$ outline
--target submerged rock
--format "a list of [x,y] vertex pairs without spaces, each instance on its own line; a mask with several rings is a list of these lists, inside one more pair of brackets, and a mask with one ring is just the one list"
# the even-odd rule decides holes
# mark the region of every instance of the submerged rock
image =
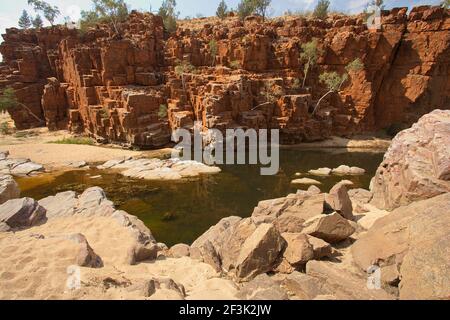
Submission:
[[333,169],[327,168],[318,168],[320,169],[313,170],[309,170],[309,174],[319,176],[329,176],[331,174],[332,170]]
[[316,180],[308,178],[302,178],[300,179],[296,179],[291,182],[292,184],[309,185],[321,185],[322,183]]
[[346,165],[342,165],[332,170],[332,173],[336,175],[361,175],[365,174],[366,170],[358,167],[350,167]]
[[212,174],[220,172],[220,168],[206,165],[202,163],[194,161],[183,161],[179,159],[162,160],[158,159],[120,159],[116,160],[111,160],[100,166],[97,168],[104,169],[113,169],[120,170],[123,175],[127,177],[149,180],[182,180],[183,178],[196,177],[205,174]]

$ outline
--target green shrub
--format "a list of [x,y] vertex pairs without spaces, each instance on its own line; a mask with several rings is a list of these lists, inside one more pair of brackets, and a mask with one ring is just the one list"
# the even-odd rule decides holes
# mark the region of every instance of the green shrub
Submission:
[[242,20],[243,20],[248,16],[252,15],[254,13],[255,9],[254,1],[252,0],[240,0],[242,1],[238,4],[237,11],[238,17]]
[[166,105],[165,104],[161,104],[159,108],[158,115],[159,119],[166,118],[168,114],[168,109]]
[[93,0],[93,10],[89,11],[82,11],[81,14],[80,28],[84,33],[88,28],[100,23],[109,23],[116,33],[119,34],[122,32],[119,29],[119,23],[124,21],[128,15],[128,7],[124,0]]
[[72,137],[68,138],[64,138],[56,141],[54,141],[48,143],[55,144],[65,144],[84,145],[94,145],[94,141],[90,138],[80,137]]
[[356,72],[361,70],[364,69],[364,65],[361,59],[359,58],[357,58],[347,65],[346,68],[347,72]]
[[109,119],[109,113],[107,108],[105,107],[104,107],[98,111],[100,115],[101,118],[104,119]]
[[222,20],[224,20],[227,16],[228,12],[228,8],[224,0],[222,0],[219,4],[219,5],[216,12],[216,16]]
[[177,21],[179,14],[180,13],[175,11],[176,4],[176,0],[164,0],[158,12],[158,15],[162,17],[165,29],[169,32],[173,32],[176,31],[177,27]]
[[241,63],[237,60],[232,61],[230,63],[230,67],[233,69],[240,69],[241,67]]
[[322,19],[326,19],[328,15],[329,5],[330,7],[330,1],[328,0],[319,0],[319,1],[314,10],[313,15],[315,18]]
[[11,133],[10,128],[8,122],[2,122],[0,125],[0,133],[4,135],[7,135]]

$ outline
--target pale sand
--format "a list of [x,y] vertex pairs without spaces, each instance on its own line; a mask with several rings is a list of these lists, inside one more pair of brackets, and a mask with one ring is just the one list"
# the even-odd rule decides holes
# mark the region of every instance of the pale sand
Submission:
[[[18,232],[0,232],[0,299],[145,299],[141,293],[127,286],[105,287],[105,279],[112,279],[119,283],[140,283],[153,277],[168,277],[185,287],[188,299],[233,299],[237,291],[236,286],[229,280],[221,279],[211,266],[186,257],[177,259],[161,258],[153,262],[146,262],[133,266],[125,264],[128,249],[133,243],[133,239],[128,231],[113,219],[106,217],[71,216],[51,219],[42,225]],[[66,236],[75,233],[83,233],[93,249],[103,260],[105,266],[99,269],[81,268],[82,289],[71,291],[66,289],[66,282],[68,278],[67,268],[75,264],[78,248],[72,241],[66,240]],[[150,299],[180,299],[179,295],[172,290],[163,289],[156,292]],[[36,236],[41,234],[46,238],[40,239]]]
[[109,160],[124,157],[138,157],[142,155],[141,152],[86,145],[53,144],[37,143],[33,143],[29,144],[7,145],[0,145],[0,150],[6,150],[10,152],[10,158],[27,158],[34,162],[44,165],[47,170],[51,169],[67,167],[70,162],[85,161],[88,163],[98,163],[105,162]]
[[345,149],[349,152],[355,151],[360,152],[360,151],[373,152],[382,152],[387,150],[391,144],[391,140],[387,138],[380,138],[368,136],[357,136],[351,139],[339,137],[331,137],[323,141],[302,143],[294,145],[287,146],[283,145],[282,148],[306,148],[304,149],[313,148],[332,148]]
[[72,162],[86,161],[89,164],[95,163],[95,164],[104,162],[114,159],[133,157],[165,157],[171,153],[172,149],[167,148],[149,151],[134,151],[122,149],[116,146],[109,145],[103,146],[78,145],[74,144],[54,144],[50,143],[66,138],[74,137],[67,131],[63,130],[57,131],[50,131],[46,128],[33,129],[20,131],[24,136],[17,137],[16,135],[0,135],[0,151],[10,151],[10,158],[27,158],[34,162],[44,165],[46,171],[62,169],[68,169],[68,165]]

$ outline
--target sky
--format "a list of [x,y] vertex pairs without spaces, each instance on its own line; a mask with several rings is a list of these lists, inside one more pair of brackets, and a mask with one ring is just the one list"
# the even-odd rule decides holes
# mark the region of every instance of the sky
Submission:
[[[31,7],[27,5],[27,0],[1,0],[0,17],[0,34],[4,34],[5,28],[12,27],[17,27],[17,22],[23,9],[27,10],[30,15],[35,15]],[[198,14],[205,16],[213,16],[220,0],[177,0],[177,9],[180,13],[181,17],[189,16],[194,17]],[[64,16],[78,16],[80,10],[90,10],[92,1],[90,0],[46,0],[49,4],[58,6],[62,13],[57,22],[62,22]],[[272,0],[272,11],[273,15],[281,15],[287,10],[308,10],[313,9],[318,0]],[[370,0],[331,0],[332,9],[350,13],[360,12]],[[385,0],[386,8],[409,6],[409,7],[426,4],[439,4],[441,0]],[[151,5],[152,10],[155,11],[160,7],[162,0],[124,0],[132,9],[149,10]],[[235,8],[241,0],[225,0],[229,8]]]

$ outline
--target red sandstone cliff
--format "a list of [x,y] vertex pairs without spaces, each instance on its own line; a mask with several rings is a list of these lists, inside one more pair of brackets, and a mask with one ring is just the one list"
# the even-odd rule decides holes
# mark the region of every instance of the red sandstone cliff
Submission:
[[[192,125],[194,120],[200,120],[205,127],[222,129],[235,127],[280,128],[283,143],[317,140],[332,135],[343,135],[373,131],[395,125],[412,123],[425,113],[437,108],[450,110],[450,11],[439,7],[416,7],[408,16],[406,7],[384,12],[382,30],[375,32],[368,30],[361,17],[334,16],[325,21],[297,18],[277,19],[264,23],[252,16],[243,23],[232,17],[222,22],[212,19],[196,27],[182,24],[174,35],[165,33],[161,18],[153,15],[132,12],[127,22],[122,25],[124,36],[120,39],[112,38],[106,25],[83,34],[60,27],[32,30],[8,29],[0,48],[4,62],[0,64],[0,87],[11,86],[16,90],[18,99],[46,121],[50,129],[67,128],[109,141],[155,148],[169,142],[172,129]],[[318,80],[318,75],[324,71],[344,72],[345,65],[359,57],[364,62],[364,70],[350,74],[351,79],[339,94],[329,96],[315,117],[310,114],[314,104],[326,90]],[[319,38],[322,53],[317,66],[308,77],[306,90],[294,86],[295,79],[303,80],[303,65],[299,58],[301,44]],[[40,125],[23,110],[17,108],[10,112],[19,130]],[[177,60],[188,61],[197,69],[182,76],[174,71]],[[213,60],[208,43],[213,39],[217,41],[217,56]],[[159,113],[161,104],[168,107],[167,115]],[[238,60],[240,68],[230,68]],[[266,99],[268,89],[274,99]]]

